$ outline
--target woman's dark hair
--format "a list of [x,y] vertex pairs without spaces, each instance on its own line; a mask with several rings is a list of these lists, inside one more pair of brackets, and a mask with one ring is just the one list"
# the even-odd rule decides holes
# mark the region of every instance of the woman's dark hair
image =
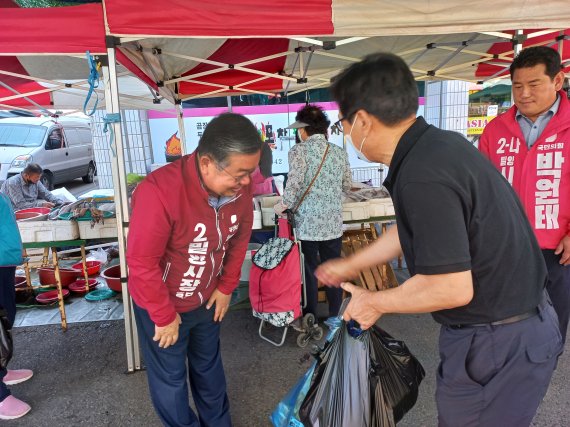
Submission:
[[295,120],[308,124],[304,128],[307,134],[307,135],[311,136],[316,134],[320,134],[327,135],[328,128],[330,125],[330,121],[327,116],[320,107],[313,105],[307,105],[297,112]]
[[418,88],[412,73],[407,64],[399,57],[390,53],[376,53],[368,56],[363,60],[348,67],[332,80],[331,93],[339,105],[340,111],[344,118],[350,121],[356,112],[362,109],[374,116],[383,123],[390,126],[394,125],[417,113],[418,105]]
[[262,147],[262,142],[258,131],[251,121],[242,115],[231,113],[225,113],[218,116],[209,122],[198,144],[197,151],[199,156],[208,155],[222,167],[226,166],[226,162],[229,156],[233,154],[256,154]]
[[534,46],[522,50],[514,59],[509,69],[511,78],[512,80],[515,70],[522,68],[526,68],[533,67],[539,64],[544,64],[546,69],[545,73],[552,79],[562,70],[560,54],[557,51],[549,47],[543,46]]

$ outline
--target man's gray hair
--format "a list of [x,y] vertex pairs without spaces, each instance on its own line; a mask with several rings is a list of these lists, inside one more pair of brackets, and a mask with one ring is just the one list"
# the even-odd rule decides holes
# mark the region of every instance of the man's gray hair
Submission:
[[22,173],[30,175],[40,174],[40,175],[44,172],[42,168],[39,164],[35,163],[28,163],[24,169],[23,169]]
[[222,167],[226,166],[228,157],[234,154],[253,154],[258,153],[262,146],[262,142],[258,131],[251,121],[242,115],[231,113],[225,113],[218,116],[209,122],[198,144],[197,151],[199,156],[206,155],[210,157]]

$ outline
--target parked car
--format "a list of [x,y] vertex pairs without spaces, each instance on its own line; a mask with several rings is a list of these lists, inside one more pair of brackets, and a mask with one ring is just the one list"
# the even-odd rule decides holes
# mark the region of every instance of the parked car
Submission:
[[0,184],[8,178],[21,172],[28,163],[38,163],[44,170],[41,181],[50,191],[57,184],[69,181],[81,177],[85,183],[92,183],[97,170],[94,156],[92,135],[89,121],[75,118],[36,118],[20,117],[0,119]]

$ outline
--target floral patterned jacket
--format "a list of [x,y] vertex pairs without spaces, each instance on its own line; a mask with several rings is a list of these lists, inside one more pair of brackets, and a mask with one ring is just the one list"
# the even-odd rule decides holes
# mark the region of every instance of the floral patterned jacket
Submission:
[[301,143],[294,146],[289,152],[289,171],[287,183],[283,197],[283,204],[292,209],[296,206],[315,175],[321,163],[327,144],[330,147],[321,170],[309,192],[299,207],[295,215],[297,237],[302,240],[321,241],[336,239],[342,236],[342,191],[351,189],[352,178],[347,153],[342,148],[328,142],[323,134],[316,134]]

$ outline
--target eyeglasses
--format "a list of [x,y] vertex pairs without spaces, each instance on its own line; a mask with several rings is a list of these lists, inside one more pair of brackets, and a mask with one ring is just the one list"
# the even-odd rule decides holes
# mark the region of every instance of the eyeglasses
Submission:
[[245,179],[250,177],[251,173],[252,172],[249,172],[242,174],[238,176],[235,176],[227,171],[226,169],[221,166],[222,165],[217,164],[217,168],[225,173],[232,178],[233,178],[236,183],[240,183]]
[[345,116],[338,119],[332,126],[332,130],[334,131],[335,129],[339,131],[339,133],[342,133],[343,131],[343,126],[342,122],[349,119],[350,116]]

